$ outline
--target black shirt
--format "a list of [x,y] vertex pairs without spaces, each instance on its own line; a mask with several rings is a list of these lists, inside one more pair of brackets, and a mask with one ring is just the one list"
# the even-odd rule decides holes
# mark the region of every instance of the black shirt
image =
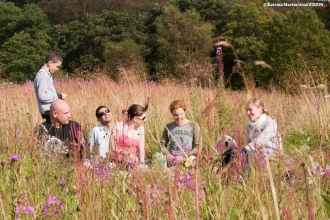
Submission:
[[76,146],[77,148],[80,143],[80,153],[82,152],[85,139],[84,138],[82,129],[79,123],[70,120],[68,124],[67,124],[62,125],[62,127],[58,128],[53,127],[50,121],[46,121],[42,123],[39,127],[39,135],[38,133],[39,138],[43,138],[47,136],[50,137],[55,137],[59,139],[64,142],[65,145],[71,147]]

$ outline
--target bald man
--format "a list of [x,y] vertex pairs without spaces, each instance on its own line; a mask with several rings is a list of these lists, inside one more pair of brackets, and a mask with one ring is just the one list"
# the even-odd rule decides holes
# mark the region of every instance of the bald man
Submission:
[[70,120],[71,116],[70,109],[69,105],[63,100],[59,99],[55,99],[52,103],[50,107],[50,121],[47,120],[40,125],[39,130],[39,136],[43,136],[45,135],[49,137],[55,137],[59,139],[64,142],[65,146],[78,146],[78,143],[80,143],[80,152],[82,152],[83,144],[85,143],[83,135],[82,129],[79,123]]

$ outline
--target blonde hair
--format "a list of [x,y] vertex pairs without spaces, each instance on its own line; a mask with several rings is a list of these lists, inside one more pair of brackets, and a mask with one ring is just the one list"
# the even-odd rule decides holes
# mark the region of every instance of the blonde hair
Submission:
[[269,115],[269,112],[266,108],[265,110],[264,103],[259,99],[255,98],[251,98],[247,103],[247,105],[251,103],[258,108],[262,108],[264,114]]

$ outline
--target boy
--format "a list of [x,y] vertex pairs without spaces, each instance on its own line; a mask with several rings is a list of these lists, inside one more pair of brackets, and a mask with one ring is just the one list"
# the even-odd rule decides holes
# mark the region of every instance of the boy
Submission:
[[41,115],[47,121],[49,121],[50,115],[50,106],[53,101],[57,99],[61,99],[65,100],[68,94],[62,93],[57,93],[53,84],[53,79],[51,74],[57,71],[61,64],[62,64],[63,60],[59,53],[55,52],[51,52],[46,55],[45,63],[41,69],[38,72],[34,80],[34,87],[38,104],[38,108]]

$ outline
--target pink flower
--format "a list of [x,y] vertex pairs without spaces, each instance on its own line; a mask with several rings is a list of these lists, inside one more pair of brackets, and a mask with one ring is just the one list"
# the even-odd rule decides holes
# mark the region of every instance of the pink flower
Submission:
[[19,157],[17,155],[13,154],[11,155],[10,156],[11,160],[14,161],[18,161],[19,159]]
[[60,184],[63,185],[65,184],[65,180],[63,178],[60,180]]
[[50,196],[48,199],[48,204],[52,205],[50,204],[56,204],[57,202],[57,197],[55,196]]

